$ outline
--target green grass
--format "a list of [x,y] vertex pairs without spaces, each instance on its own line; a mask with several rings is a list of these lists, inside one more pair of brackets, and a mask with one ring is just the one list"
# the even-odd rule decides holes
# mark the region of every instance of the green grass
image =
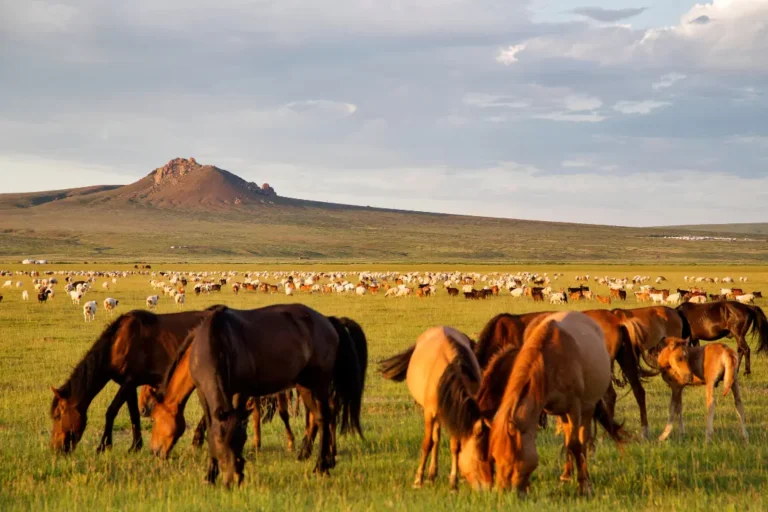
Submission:
[[[768,360],[753,356],[753,376],[741,379],[751,441],[745,445],[740,439],[731,397],[719,398],[713,444],[704,445],[704,389],[689,389],[685,394],[686,439],[680,440],[677,430],[669,442],[631,442],[622,452],[602,438],[590,466],[595,494],[590,500],[578,497],[574,485],[561,485],[558,480],[563,461],[560,438],[550,429],[539,434],[538,445],[541,463],[534,475],[530,498],[521,502],[513,494],[475,493],[463,485],[458,493],[448,492],[448,444],[443,436],[439,480],[419,491],[411,488],[424,426],[419,408],[411,400],[405,385],[385,381],[375,373],[375,362],[406,348],[429,326],[447,324],[471,334],[478,332],[489,318],[499,312],[523,313],[541,308],[528,301],[502,297],[475,302],[447,298],[442,292],[434,299],[386,299],[380,296],[299,295],[294,298],[327,314],[351,316],[361,322],[369,338],[370,362],[363,412],[364,439],[341,437],[338,463],[329,478],[312,475],[313,461],[299,462],[285,448],[284,433],[279,421],[263,426],[263,450],[257,454],[248,444],[245,484],[233,492],[204,486],[205,453],[191,448],[191,426],[167,462],[154,459],[146,448],[138,454],[127,454],[131,430],[125,408],[116,419],[113,451],[102,455],[95,454],[107,405],[117,389],[112,383],[96,398],[89,412],[89,424],[81,443],[71,456],[56,456],[50,451],[49,386],[61,384],[109,320],[100,305],[96,323],[84,324],[81,307],[72,305],[61,291],[50,304],[22,303],[20,290],[0,290],[5,297],[0,306],[0,510],[317,510],[486,510],[507,507],[524,510],[765,510],[768,506],[768,483],[766,479],[768,428]],[[578,274],[622,275],[666,275],[670,287],[683,286],[682,274],[749,276],[748,290],[768,290],[768,269],[759,267],[542,267],[528,269],[567,272],[562,287]],[[187,308],[201,308],[220,302],[239,308],[252,308],[285,301],[285,296],[241,293],[238,297],[227,291],[198,298],[189,293]],[[121,300],[119,311],[142,307],[146,296],[152,294],[146,276],[121,280],[108,294]],[[669,392],[658,377],[647,385],[651,432],[658,437],[665,423]],[[639,432],[638,408],[626,389],[619,391],[618,417],[631,431]],[[194,424],[201,413],[195,398],[187,409],[187,423]],[[203,264],[184,268],[230,270],[235,265]],[[87,298],[101,302],[105,296],[100,281]],[[176,311],[168,299],[161,299],[160,312]],[[598,308],[596,302],[567,306],[572,309]],[[144,440],[148,444],[150,423],[143,418]],[[301,432],[303,419],[291,420],[295,433]],[[24,276],[25,288],[31,291],[30,279]],[[88,268],[110,268],[105,263]]]

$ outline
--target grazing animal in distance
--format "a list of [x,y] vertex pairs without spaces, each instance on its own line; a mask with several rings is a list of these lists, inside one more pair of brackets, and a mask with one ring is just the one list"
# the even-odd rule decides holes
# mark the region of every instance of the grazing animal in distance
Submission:
[[688,302],[698,304],[702,304],[707,302],[707,297],[702,295],[695,295],[697,296],[692,296],[688,301]]
[[88,301],[83,307],[84,317],[86,322],[95,320],[96,311],[97,309],[97,305],[96,301]]
[[24,290],[22,293],[22,300],[24,301],[28,301],[29,299],[29,294],[27,290]]
[[[443,385],[443,376],[449,367],[458,373],[475,391],[480,382],[481,371],[472,349],[472,344],[466,335],[450,327],[432,327],[419,336],[414,345],[405,351],[380,362],[380,370],[384,378],[398,382],[406,381],[412,397],[422,407],[425,427],[421,450],[421,456],[413,484],[413,488],[421,488],[424,480],[424,471],[428,457],[432,454],[427,480],[435,481],[438,471],[438,459],[441,425],[441,413],[438,401],[438,388]],[[452,435],[450,440],[451,454],[451,471],[449,479],[451,489],[458,489],[458,471],[459,439]]]
[[722,343],[712,343],[699,347],[691,347],[689,339],[667,337],[661,343],[662,349],[657,356],[663,379],[671,389],[672,393],[669,409],[669,417],[666,427],[658,440],[664,441],[668,438],[674,427],[675,418],[677,417],[681,434],[684,436],[682,391],[687,386],[706,385],[707,420],[706,425],[706,442],[710,442],[713,432],[713,422],[715,407],[715,388],[721,380],[724,384],[723,397],[732,392],[743,438],[748,441],[748,434],[745,426],[744,411],[738,381],[738,360],[736,352]]
[[459,289],[457,288],[451,287],[447,287],[446,290],[449,296],[453,297],[458,296],[459,292]]
[[105,310],[111,315],[112,315],[115,308],[119,305],[119,301],[113,298],[106,298],[103,303],[104,305]]
[[174,297],[174,301],[178,308],[183,308],[185,303],[185,294],[181,293],[179,293]]
[[606,296],[596,295],[596,298],[599,303],[604,304],[611,304],[611,298],[610,296]]
[[148,296],[146,299],[146,305],[148,309],[154,309],[157,305],[159,300],[159,296],[157,295],[151,295],[153,296]]
[[753,294],[742,294],[744,295],[740,295],[736,296],[736,300],[741,303],[744,304],[754,304],[755,295]]
[[81,300],[83,296],[82,292],[75,290],[69,292],[69,294],[73,304],[80,304],[80,300]]

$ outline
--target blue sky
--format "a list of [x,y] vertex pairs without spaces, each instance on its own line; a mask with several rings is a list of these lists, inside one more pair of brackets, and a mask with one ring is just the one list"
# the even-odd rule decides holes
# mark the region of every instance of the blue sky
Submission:
[[763,205],[768,201],[768,30],[768,0],[664,1],[354,0],[217,0],[137,0],[120,5],[96,1],[0,0],[0,193],[133,181],[174,157],[185,156],[225,168],[249,180],[271,183],[281,195],[386,207],[521,218],[632,225],[768,221]]

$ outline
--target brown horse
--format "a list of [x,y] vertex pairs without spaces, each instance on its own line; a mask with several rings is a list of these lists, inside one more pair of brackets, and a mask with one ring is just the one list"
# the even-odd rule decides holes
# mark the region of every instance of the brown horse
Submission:
[[738,381],[738,365],[736,353],[724,344],[714,343],[701,347],[690,347],[688,339],[669,337],[662,342],[663,346],[658,356],[658,361],[662,371],[662,377],[672,390],[672,394],[669,409],[668,424],[658,440],[665,441],[673,430],[675,416],[678,416],[681,435],[684,435],[682,411],[682,394],[684,387],[691,385],[706,385],[707,420],[706,429],[706,442],[710,442],[713,432],[713,422],[715,406],[715,388],[720,381],[724,382],[723,397],[732,389],[732,392],[743,438],[748,441],[748,435],[744,421],[744,411]]
[[487,322],[480,334],[474,350],[478,363],[484,369],[495,354],[507,346],[521,347],[525,331],[530,324],[553,312],[536,312],[522,315],[514,315],[507,313],[500,313]]
[[685,303],[676,308],[684,323],[683,333],[676,337],[690,338],[693,345],[698,345],[699,341],[716,341],[729,335],[737,339],[738,349],[738,361],[740,366],[742,357],[745,359],[745,374],[751,374],[751,351],[746,339],[747,333],[757,334],[759,342],[758,352],[768,351],[768,320],[762,309],[758,306],[752,306],[733,301],[721,301],[701,304]]
[[244,462],[242,455],[245,438],[246,398],[253,396],[265,396],[296,386],[320,433],[320,451],[315,468],[318,473],[327,473],[335,464],[331,443],[330,419],[332,415],[331,390],[337,393],[342,434],[351,430],[362,436],[360,416],[367,358],[367,344],[361,328],[352,320],[327,317],[302,304],[286,304],[245,311],[220,307],[201,323],[189,348],[189,369],[205,412],[208,431],[209,462],[207,481],[214,484],[221,467],[225,486],[242,482]]
[[113,422],[122,404],[127,403],[131,420],[133,439],[131,450],[139,450],[142,446],[140,419],[136,393],[136,387],[147,384],[154,386],[159,385],[168,366],[189,331],[197,326],[209,313],[205,311],[156,315],[146,311],[137,310],[124,314],[109,325],[75,368],[67,381],[59,388],[51,388],[54,395],[50,409],[53,425],[51,444],[58,451],[68,452],[74,449],[82,436],[87,424],[87,412],[91,402],[109,381],[115,381],[120,387],[107,410],[104,431],[98,447],[99,452],[111,447]]
[[[422,442],[421,457],[413,485],[416,489],[423,486],[423,474],[427,459],[431,451],[431,461],[427,478],[431,483],[437,478],[439,445],[440,437],[441,413],[438,403],[438,389],[442,384],[442,377],[448,367],[454,369],[474,392],[479,384],[481,372],[472,350],[471,343],[467,336],[450,327],[434,327],[421,334],[415,344],[405,351],[381,362],[380,370],[384,378],[400,382],[407,379],[407,384],[412,397],[423,408],[424,420],[424,437]],[[458,479],[457,468],[458,464],[459,442],[457,437],[451,436],[450,442],[451,452],[451,471],[449,479],[451,489],[458,489]]]
[[[153,403],[151,410],[152,424],[150,443],[150,449],[153,454],[166,458],[186,429],[186,423],[184,415],[185,406],[195,387],[189,371],[189,348],[195,337],[195,331],[192,331],[177,352],[176,357],[167,370],[162,383],[156,391],[149,387],[145,397],[146,406]],[[294,438],[290,425],[288,410],[290,391],[277,393],[277,409],[286,429],[289,450],[293,448]],[[261,443],[260,427],[262,399],[259,399],[259,404],[248,403],[248,410],[253,411],[254,443],[256,450],[260,449]],[[206,431],[205,415],[198,424],[193,437],[193,446],[202,446]]]
[[[483,378],[477,400],[467,391],[462,397],[454,386],[452,400],[439,400],[445,408],[444,416],[449,427],[462,437],[459,465],[462,474],[477,488],[490,488],[494,466],[497,489],[506,489],[511,483],[522,496],[528,491],[530,476],[538,464],[536,441],[539,417],[542,412],[559,416],[562,420],[568,454],[561,480],[571,480],[574,464],[577,471],[580,491],[585,494],[591,490],[587,468],[587,445],[591,439],[590,420],[597,418],[615,441],[621,441],[622,433],[601,400],[611,381],[610,359],[600,327],[586,315],[576,312],[550,314],[526,332],[523,345],[518,351],[512,346],[495,358]],[[506,381],[498,410],[488,428],[490,410],[488,396],[499,392],[499,380]]]

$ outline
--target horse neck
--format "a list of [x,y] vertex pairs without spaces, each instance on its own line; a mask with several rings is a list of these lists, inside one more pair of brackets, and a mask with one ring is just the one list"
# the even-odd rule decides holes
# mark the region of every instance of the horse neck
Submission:
[[73,372],[69,380],[64,384],[63,388],[69,390],[69,394],[68,399],[83,411],[87,410],[90,404],[112,378],[110,370],[110,360],[104,361],[104,357],[92,357],[86,356],[78,365]]
[[170,405],[177,405],[182,412],[186,403],[195,387],[194,382],[189,371],[189,350],[187,350],[179,362],[168,383],[163,400],[164,403]]

